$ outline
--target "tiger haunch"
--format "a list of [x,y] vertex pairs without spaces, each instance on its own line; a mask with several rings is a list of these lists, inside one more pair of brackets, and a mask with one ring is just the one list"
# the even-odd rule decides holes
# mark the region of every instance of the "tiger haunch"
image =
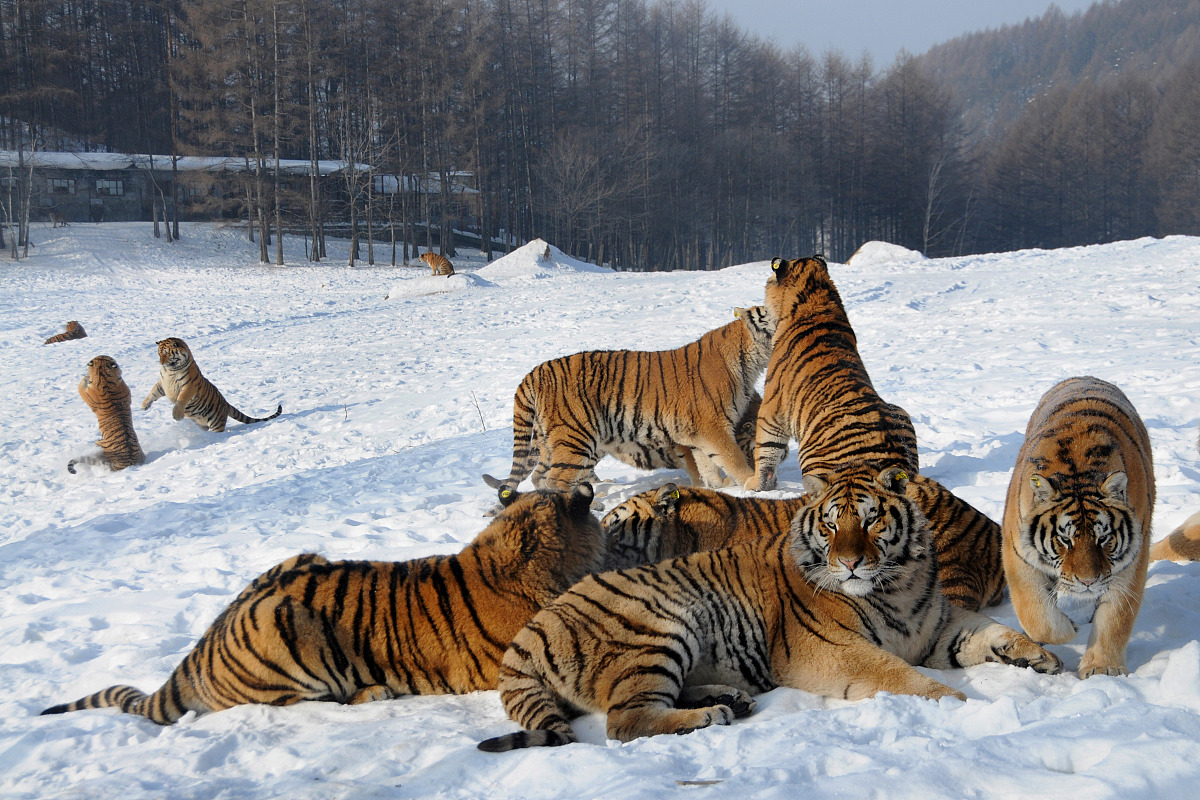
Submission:
[[177,421],[188,418],[207,431],[224,432],[229,417],[246,424],[269,421],[282,414],[282,405],[278,406],[275,412],[263,418],[252,418],[231,405],[222,394],[201,372],[186,342],[173,337],[157,342],[160,364],[160,379],[142,403],[142,409],[147,410],[155,401],[164,396],[173,403],[172,417]]
[[902,494],[906,477],[902,468],[877,469],[860,465],[835,473],[805,475],[807,495],[788,532],[664,562],[587,577],[533,617],[515,637],[502,662],[498,686],[507,714],[527,730],[486,740],[479,749],[497,752],[527,746],[565,744],[576,740],[568,721],[579,713],[606,712],[608,737],[623,740],[662,733],[682,733],[748,715],[755,708],[752,695],[781,685],[856,701],[883,691],[933,698],[964,695],[916,670],[913,665],[943,669],[999,661],[1051,673],[1061,670],[1061,662],[1027,637],[977,613],[955,607],[939,592],[930,533],[916,505]]
[[1072,640],[1077,626],[1057,607],[1056,599],[1095,604],[1091,635],[1079,668],[1080,677],[1127,674],[1124,652],[1142,599],[1148,566],[1151,516],[1156,494],[1149,436],[1133,405],[1117,386],[1092,377],[1065,379],[1045,393],[1032,414],[1007,492],[1003,523],[1003,562],[1014,609],[1025,631],[1035,640],[1054,644]]
[[226,608],[160,689],[149,695],[131,687],[116,686],[43,712],[47,714],[113,706],[170,725],[188,711],[208,712],[248,703],[287,705],[311,699],[351,704],[412,694],[462,693],[495,687],[500,661],[513,634],[542,607],[583,576],[599,568],[604,560],[604,535],[590,510],[591,488],[581,484],[570,496],[551,492],[518,493],[501,489],[505,510],[459,553],[400,562],[328,561],[311,553],[288,559],[257,578]]
[[131,393],[115,360],[105,354],[89,360],[87,370],[78,387],[80,396],[97,417],[101,437],[96,443],[101,449],[100,454],[81,457],[68,462],[67,470],[75,475],[77,464],[106,464],[114,471],[145,463],[145,457],[133,426],[131,407]]

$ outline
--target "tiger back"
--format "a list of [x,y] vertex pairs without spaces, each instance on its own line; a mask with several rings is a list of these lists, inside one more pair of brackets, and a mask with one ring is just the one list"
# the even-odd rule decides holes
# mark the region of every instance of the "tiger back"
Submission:
[[1080,677],[1127,674],[1124,652],[1142,599],[1148,566],[1151,516],[1156,494],[1149,436],[1133,405],[1117,386],[1089,376],[1066,379],[1045,392],[1032,414],[1007,492],[1002,528],[1003,536],[1002,558],[1014,610],[1025,632],[1039,641],[1055,644],[1072,641],[1078,628],[1056,602],[1094,607],[1091,635],[1079,668]]
[[495,687],[499,663],[513,634],[542,606],[604,562],[604,538],[598,522],[590,512],[591,489],[583,484],[569,496],[551,492],[520,494],[504,488],[500,495],[505,508],[461,553],[402,562],[328,561],[312,553],[294,557],[258,577],[227,607],[159,690],[148,695],[130,686],[115,686],[76,701],[46,709],[44,715],[112,706],[169,725],[190,710],[202,713],[248,703],[288,705],[308,699],[352,704],[410,694],[462,693]]
[[[805,503],[804,497],[778,499],[733,496],[720,491],[670,484],[637,494],[609,511],[601,520],[608,540],[609,569],[627,568],[702,551],[730,546],[778,534],[789,528],[792,519]],[[972,611],[1001,602],[1005,580],[1000,555],[1000,526],[932,479],[915,474],[905,483],[904,494],[915,503],[929,524],[937,557],[939,587],[952,604]]]
[[440,275],[448,276],[453,275],[455,271],[452,263],[445,256],[429,251],[419,255],[418,260],[425,262],[431,269],[431,274],[435,276]]
[[882,467],[897,465],[914,474],[918,471],[916,439],[911,419],[901,407],[884,402],[876,392],[858,351],[855,334],[823,257],[816,255],[790,261],[776,257],[772,262],[772,274],[766,285],[764,304],[778,320],[757,426],[755,476],[746,489],[769,490],[776,486],[777,469],[789,439],[797,439],[801,472],[834,470],[841,464],[863,461]]
[[682,347],[660,351],[587,351],[543,362],[524,377],[514,396],[512,468],[504,483],[515,487],[540,464],[547,465],[535,475],[534,486],[564,490],[588,475],[604,454],[627,455],[643,447],[643,463],[656,463],[654,454],[674,451],[681,456],[694,484],[721,487],[728,477],[740,485],[750,476],[750,466],[735,437],[735,427],[748,411],[756,382],[769,358],[774,321],[762,306],[744,310],[737,319]]
[[173,337],[157,342],[160,364],[160,379],[144,400],[141,408],[146,411],[155,401],[164,396],[173,403],[172,415],[175,420],[190,419],[204,429],[215,432],[224,432],[229,417],[246,424],[262,422],[277,418],[282,412],[282,405],[278,406],[275,412],[263,418],[251,418],[229,403],[222,394],[201,372],[187,344],[181,339]]
[[855,701],[883,691],[933,698],[964,695],[916,670],[914,664],[943,670],[997,660],[1048,672],[1060,671],[1062,662],[1027,637],[977,613],[954,607],[939,591],[929,531],[916,505],[903,494],[904,470],[856,465],[835,473],[805,475],[806,500],[785,533],[641,567],[589,575],[537,614],[515,637],[502,662],[498,686],[507,714],[527,730],[486,740],[478,746],[487,752],[576,741],[568,720],[578,713],[607,713],[607,736],[625,741],[642,736],[686,732],[748,715],[755,708],[752,695],[781,685]]
[[49,345],[71,340],[86,338],[87,334],[82,325],[77,321],[72,320],[66,323],[65,332],[51,336],[44,341],[44,345]]
[[114,471],[145,463],[145,457],[133,426],[131,407],[131,393],[123,378],[118,362],[106,355],[99,355],[87,363],[87,371],[77,387],[80,396],[97,417],[101,436],[96,443],[101,449],[100,454],[84,456],[68,462],[67,470],[75,475],[77,464],[106,464]]

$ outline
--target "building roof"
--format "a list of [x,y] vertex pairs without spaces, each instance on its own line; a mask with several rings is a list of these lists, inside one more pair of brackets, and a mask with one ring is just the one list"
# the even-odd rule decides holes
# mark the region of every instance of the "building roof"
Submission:
[[[152,162],[155,171],[171,170],[171,157],[167,155],[85,152],[64,152],[36,151],[23,153],[23,161],[27,165],[32,161],[34,167],[101,171],[139,169],[149,169]],[[226,157],[180,156],[177,164],[179,171],[238,172],[250,171],[246,158]],[[284,173],[306,175],[311,173],[311,161],[298,159],[280,159],[280,171]],[[348,162],[337,160],[318,160],[317,165],[318,174],[327,175],[347,169]],[[16,151],[0,150],[0,168],[16,168],[21,160]],[[355,163],[355,169],[362,171],[370,170],[370,165]],[[269,169],[274,167],[273,157],[267,164]]]

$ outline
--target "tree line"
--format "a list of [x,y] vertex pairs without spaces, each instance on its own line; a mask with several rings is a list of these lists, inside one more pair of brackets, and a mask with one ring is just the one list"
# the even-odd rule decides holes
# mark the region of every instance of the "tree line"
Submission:
[[[381,193],[380,175],[400,176],[403,185],[450,187],[463,172],[480,194],[474,226],[484,249],[541,237],[580,258],[625,269],[708,269],[763,258],[821,252],[842,261],[866,240],[882,239],[936,256],[1033,246],[1050,247],[1172,232],[1200,233],[1187,197],[1195,191],[1194,106],[1200,106],[1194,67],[1167,81],[1130,75],[1057,88],[1030,102],[1013,124],[982,133],[966,119],[954,92],[905,54],[883,70],[864,59],[778,48],[712,12],[703,0],[63,0],[0,0],[0,148],[84,149],[244,157],[248,177],[243,199],[266,261],[272,228],[310,230],[311,257],[320,258],[329,220],[342,218],[369,249],[390,236],[407,260],[410,246],[456,226],[445,203],[429,205],[429,191]],[[345,207],[332,209],[312,176],[303,187],[280,176],[278,158],[363,164],[343,172]],[[453,237],[441,235],[441,248],[453,250]]]

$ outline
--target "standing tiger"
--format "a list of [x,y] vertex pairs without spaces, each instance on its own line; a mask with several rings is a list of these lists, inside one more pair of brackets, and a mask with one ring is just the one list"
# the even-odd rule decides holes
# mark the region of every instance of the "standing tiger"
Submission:
[[[609,540],[609,569],[632,567],[702,551],[726,547],[784,532],[807,501],[803,497],[780,499],[732,496],[719,491],[671,484],[635,495],[608,512],[601,521]],[[1003,597],[1004,577],[1000,553],[1000,526],[932,479],[914,474],[907,482],[903,491],[916,505],[930,525],[938,566],[938,580],[942,592],[954,605],[973,611],[999,603]]]
[[1134,407],[1118,387],[1093,377],[1075,377],[1060,382],[1043,395],[1030,419],[1007,493],[1003,521],[1003,562],[1014,610],[1024,630],[1037,641],[1055,644],[1073,640],[1078,628],[1056,604],[1056,599],[1094,607],[1090,638],[1079,668],[1080,677],[1127,674],[1124,652],[1141,602],[1148,567],[1151,515],[1156,497],[1149,436]]
[[160,380],[143,401],[142,409],[147,410],[155,401],[164,396],[173,403],[173,418],[177,421],[187,417],[206,430],[220,432],[225,430],[228,417],[247,424],[267,421],[278,417],[282,411],[281,404],[273,414],[263,418],[251,418],[227,402],[221,393],[200,371],[187,344],[179,338],[169,338],[157,342],[160,362]]
[[540,608],[582,577],[600,567],[604,557],[604,534],[590,510],[591,488],[581,484],[570,496],[544,491],[520,494],[505,487],[499,494],[506,509],[457,555],[428,557],[405,562],[329,561],[310,553],[284,561],[252,582],[222,613],[160,689],[149,695],[129,686],[116,686],[43,712],[51,714],[114,706],[161,724],[172,724],[188,711],[203,713],[249,703],[288,705],[309,699],[353,704],[405,695],[459,693],[495,688],[499,663],[513,634]]
[[563,490],[587,476],[605,453],[634,459],[635,465],[660,463],[676,452],[696,485],[720,486],[725,483],[721,470],[740,487],[751,475],[750,466],[735,437],[735,429],[748,410],[756,381],[769,359],[774,320],[762,306],[738,310],[737,319],[680,348],[660,351],[587,351],[541,363],[524,377],[514,396],[512,468],[504,483],[515,487],[538,466],[533,485]]
[[419,255],[417,260],[424,261],[431,269],[431,274],[435,276],[440,275],[450,276],[454,274],[454,268],[451,262],[445,256],[429,251]]
[[44,341],[44,345],[54,344],[71,340],[86,338],[87,334],[81,324],[77,321],[72,320],[66,323],[65,332],[51,336]]
[[772,276],[767,280],[764,304],[778,321],[757,426],[755,474],[745,487],[752,490],[770,490],[776,486],[778,466],[790,438],[799,441],[798,458],[802,472],[832,470],[841,464],[864,460],[881,467],[899,465],[912,474],[918,471],[916,439],[912,421],[901,407],[884,402],[875,391],[858,351],[855,335],[824,258],[818,255],[794,260],[772,259]]
[[478,746],[487,752],[576,741],[568,719],[578,713],[607,712],[607,736],[624,741],[659,733],[683,733],[750,714],[756,703],[749,695],[784,686],[856,701],[883,691],[934,698],[965,695],[916,670],[913,665],[945,669],[999,661],[1054,674],[1062,669],[1059,659],[1025,636],[983,615],[952,606],[939,590],[930,532],[915,504],[904,496],[904,470],[855,465],[835,474],[810,472],[803,476],[807,495],[788,532],[656,564],[588,576],[539,613],[517,634],[502,661],[498,686],[507,714],[528,730],[486,740]]
[[80,396],[96,415],[102,437],[95,443],[102,449],[99,454],[86,456],[68,461],[67,471],[75,475],[77,464],[106,464],[114,471],[145,463],[145,457],[133,427],[131,408],[131,393],[123,378],[118,362],[106,355],[99,355],[87,363],[87,371],[78,386]]

